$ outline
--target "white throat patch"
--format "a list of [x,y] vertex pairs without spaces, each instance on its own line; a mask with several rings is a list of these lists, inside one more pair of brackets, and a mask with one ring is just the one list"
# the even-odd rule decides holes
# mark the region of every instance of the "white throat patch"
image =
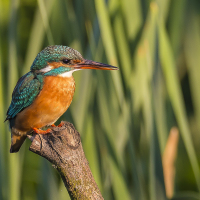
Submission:
[[44,72],[45,73],[50,71],[54,68],[52,67],[54,66],[48,65],[44,68],[39,70],[39,72]]
[[76,69],[66,72],[63,73],[58,75],[58,76],[63,77],[69,77],[67,78],[71,77],[73,72],[75,71],[82,70],[80,69]]

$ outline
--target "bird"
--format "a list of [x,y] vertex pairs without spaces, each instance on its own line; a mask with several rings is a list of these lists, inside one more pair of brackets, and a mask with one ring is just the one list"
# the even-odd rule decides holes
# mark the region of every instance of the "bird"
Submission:
[[[54,123],[66,112],[72,101],[75,90],[75,81],[72,75],[73,72],[84,69],[111,70],[117,70],[117,67],[90,60],[84,59],[82,55],[76,50],[70,47],[61,45],[51,45],[53,46],[48,46],[38,53],[30,68],[30,71],[21,77],[18,81],[13,91],[11,103],[7,111],[6,118],[9,122],[9,126],[11,131],[11,142],[10,153],[17,153],[28,135],[34,132],[37,134],[47,134],[51,132],[51,127],[46,130],[42,130],[43,127],[54,126]],[[61,124],[57,126],[63,126]]]

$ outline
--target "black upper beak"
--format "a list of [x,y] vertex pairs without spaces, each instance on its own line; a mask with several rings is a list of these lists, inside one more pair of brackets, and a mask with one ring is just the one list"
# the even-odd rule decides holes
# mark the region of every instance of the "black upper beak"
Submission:
[[90,69],[105,70],[118,70],[118,67],[117,67],[110,65],[105,64],[98,62],[97,62],[90,60],[86,60],[86,58],[83,62],[79,63],[76,65],[75,66],[76,69]]

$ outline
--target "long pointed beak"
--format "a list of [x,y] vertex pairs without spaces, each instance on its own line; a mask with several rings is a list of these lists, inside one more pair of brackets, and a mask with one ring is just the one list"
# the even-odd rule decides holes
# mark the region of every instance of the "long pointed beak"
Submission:
[[105,64],[98,62],[97,62],[90,60],[86,60],[86,58],[83,62],[79,63],[73,67],[76,69],[90,69],[105,70],[118,70],[118,67],[117,67],[110,65]]

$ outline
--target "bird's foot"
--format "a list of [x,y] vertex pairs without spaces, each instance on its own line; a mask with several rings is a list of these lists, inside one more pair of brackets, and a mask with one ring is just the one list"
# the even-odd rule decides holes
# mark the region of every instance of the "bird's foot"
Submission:
[[61,127],[66,123],[62,122],[57,126],[54,124],[51,125],[51,127]]
[[51,130],[50,128],[46,130],[42,130],[37,128],[33,128],[33,131],[38,134],[47,134],[52,132],[52,128]]

